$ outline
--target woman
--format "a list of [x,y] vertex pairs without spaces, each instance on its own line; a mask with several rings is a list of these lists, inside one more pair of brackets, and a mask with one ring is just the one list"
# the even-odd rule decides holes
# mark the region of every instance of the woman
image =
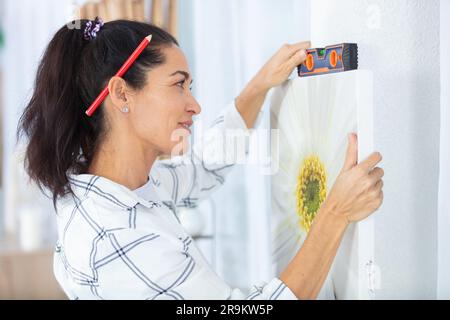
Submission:
[[[365,218],[380,206],[382,199],[382,169],[375,167],[382,157],[376,152],[358,165],[356,135],[349,135],[349,145],[345,164],[328,197],[321,207],[304,245],[284,271],[277,277],[254,288],[248,296],[239,290],[231,288],[214,273],[177,219],[176,208],[191,205],[204,198],[224,182],[224,176],[233,166],[229,164],[207,163],[198,157],[198,153],[157,161],[157,157],[173,154],[174,148],[185,154],[192,118],[202,110],[188,88],[191,80],[185,56],[172,36],[153,25],[129,21],[114,21],[104,24],[98,19],[90,22],[82,20],[80,29],[61,28],[51,40],[38,69],[34,93],[19,123],[18,135],[25,133],[29,140],[26,153],[26,168],[31,178],[41,187],[51,191],[56,212],[59,238],[55,249],[54,269],[57,280],[70,299],[116,299],[312,299],[316,297],[327,274],[347,225]],[[296,66],[304,61],[308,41],[292,45],[285,45],[267,62],[235,100],[219,116],[212,127],[222,135],[228,130],[247,130],[253,127],[268,90],[286,80]],[[113,76],[143,38],[151,34],[153,40],[123,78]],[[85,115],[86,109],[107,84],[110,94],[90,118]],[[175,136],[183,140],[181,149]],[[215,144],[207,143],[205,148]]]

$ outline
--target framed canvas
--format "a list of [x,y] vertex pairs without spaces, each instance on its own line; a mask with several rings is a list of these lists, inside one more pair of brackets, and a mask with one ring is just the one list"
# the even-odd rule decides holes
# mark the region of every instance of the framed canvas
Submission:
[[[285,82],[273,92],[271,103],[271,130],[278,138],[272,140],[272,159],[277,159],[277,169],[271,177],[271,198],[272,214],[271,218],[272,254],[273,272],[278,274],[283,270],[301,247],[317,212],[331,188],[343,165],[347,147],[347,135],[351,132],[358,133],[358,159],[364,158],[373,151],[372,73],[363,69],[345,72],[307,77],[299,77]],[[370,217],[364,221],[352,226],[347,230],[328,276],[318,297],[320,299],[336,299],[369,298],[374,285],[373,254],[373,224]]]

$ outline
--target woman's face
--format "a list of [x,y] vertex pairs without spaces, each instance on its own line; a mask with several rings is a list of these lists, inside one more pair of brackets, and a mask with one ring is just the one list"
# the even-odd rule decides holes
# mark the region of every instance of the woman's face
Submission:
[[148,72],[147,77],[147,85],[132,96],[132,111],[130,115],[135,133],[142,141],[155,149],[159,155],[179,155],[188,151],[190,131],[194,116],[200,113],[201,107],[193,96],[190,89],[192,81],[186,58],[180,48],[174,45],[161,50],[166,58],[166,62]]

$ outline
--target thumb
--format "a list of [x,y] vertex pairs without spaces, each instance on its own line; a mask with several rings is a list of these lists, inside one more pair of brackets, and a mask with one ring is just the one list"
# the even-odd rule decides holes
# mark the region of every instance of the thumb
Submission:
[[346,156],[343,167],[342,166],[342,171],[346,171],[351,169],[352,168],[357,164],[358,158],[358,153],[357,136],[355,133],[352,133],[348,134],[348,145],[347,149]]

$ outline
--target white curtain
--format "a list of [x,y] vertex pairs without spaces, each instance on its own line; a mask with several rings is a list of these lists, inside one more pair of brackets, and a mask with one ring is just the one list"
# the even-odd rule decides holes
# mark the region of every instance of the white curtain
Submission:
[[[52,232],[44,232],[44,228],[48,230],[53,230],[47,226],[52,223],[53,219],[51,202],[40,194],[36,187],[28,184],[20,160],[23,150],[15,149],[15,134],[19,117],[32,93],[33,83],[39,61],[47,44],[56,31],[72,16],[74,8],[72,0],[47,0],[43,1],[27,0],[3,0],[3,19],[2,23],[5,36],[5,45],[2,60],[2,68],[4,72],[3,103],[3,174],[4,202],[0,218],[3,222],[3,229],[0,235],[7,233],[18,236],[21,220],[24,226],[37,223],[42,223],[42,230],[34,230],[34,236],[52,237]],[[27,243],[36,239],[28,239]],[[29,218],[33,221],[23,221]],[[28,237],[34,237],[29,232]],[[18,213],[24,213],[23,217]]]
[[[284,43],[292,43],[309,39],[309,0],[284,0],[280,1],[260,0],[209,0],[180,1],[181,17],[179,35],[181,47],[187,55],[195,79],[194,86],[194,93],[203,108],[198,120],[206,126],[223,107],[234,99],[258,70],[276,51]],[[216,220],[216,246],[210,254],[218,273],[232,286],[244,288],[261,280],[268,280],[273,274],[270,265],[269,221],[270,215],[269,176],[261,173],[264,169],[257,165],[248,164],[239,166],[231,173],[226,184],[213,197]],[[268,128],[269,111],[264,111],[259,128]],[[250,159],[257,150],[255,145],[251,145]],[[269,95],[264,110],[268,108]],[[205,251],[212,247],[206,244]]]
[[450,0],[440,0],[440,37],[441,89],[441,112],[440,116],[441,120],[440,145],[440,168],[439,189],[438,222],[438,290],[437,297],[440,299],[450,299],[450,202],[450,105],[450,65],[449,61],[450,53]]

